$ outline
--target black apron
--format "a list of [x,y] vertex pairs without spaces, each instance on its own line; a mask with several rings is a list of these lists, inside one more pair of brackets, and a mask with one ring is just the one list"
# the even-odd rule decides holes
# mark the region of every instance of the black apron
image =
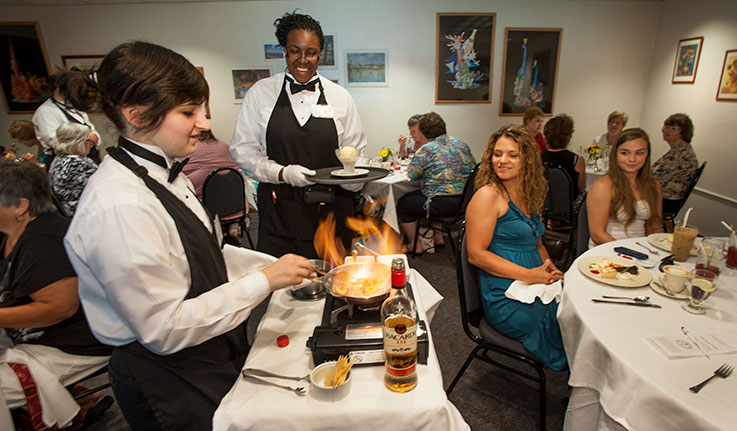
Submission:
[[[261,183],[258,188],[259,231],[257,250],[279,257],[286,253],[294,253],[310,258],[318,257],[313,245],[314,235],[319,222],[332,212],[336,215],[336,236],[343,240],[344,246],[348,247],[353,234],[345,225],[345,218],[354,214],[353,206],[355,194],[338,186],[314,186],[298,188],[285,184]],[[281,91],[268,123],[266,134],[267,156],[281,165],[298,164],[313,169],[342,166],[334,152],[338,147],[338,133],[333,119],[311,116],[304,126],[300,125],[292,109],[285,85],[286,75]],[[310,195],[310,189],[325,192],[336,197],[333,202],[305,203],[305,192]],[[318,105],[327,105],[323,87],[318,77],[319,98]]]
[[[85,121],[78,119],[70,114],[67,109],[65,104],[62,103],[52,97],[51,99],[54,104],[58,107],[67,118],[71,122],[87,126],[92,130],[91,124],[87,124]],[[101,161],[99,153],[97,146],[92,146],[87,156],[97,164],[99,165]],[[49,162],[47,164],[48,168],[49,167],[54,156],[53,149],[50,149],[51,151]],[[102,139],[101,138],[98,134],[98,138]]]
[[[250,347],[247,341],[246,321],[232,330],[202,343],[168,355],[159,355],[150,351],[137,341],[115,349],[116,360],[124,362],[134,376],[141,390],[145,395],[162,429],[169,430],[208,430],[212,428],[212,417],[221,400],[236,382]],[[223,256],[214,234],[207,230],[198,217],[180,200],[162,185],[148,176],[146,169],[135,162],[129,155],[119,148],[110,148],[107,153],[116,160],[136,173],[156,196],[174,220],[188,260],[191,276],[191,285],[185,299],[194,298],[226,282],[227,272]]]

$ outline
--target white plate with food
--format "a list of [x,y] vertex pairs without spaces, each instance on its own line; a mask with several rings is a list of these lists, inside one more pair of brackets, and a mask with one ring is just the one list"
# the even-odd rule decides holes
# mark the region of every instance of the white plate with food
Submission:
[[344,169],[339,169],[331,171],[330,174],[334,176],[341,177],[355,177],[365,175],[369,173],[369,169],[359,168],[355,168],[354,170],[349,172]]
[[[672,244],[673,238],[673,234],[667,233],[655,233],[647,236],[647,239],[650,244],[663,250],[670,252]],[[695,242],[690,252],[690,255],[694,256],[698,255],[699,245]]]
[[646,286],[651,282],[652,278],[650,271],[641,266],[636,264],[629,260],[613,257],[591,256],[579,259],[578,264],[578,269],[586,276],[600,282],[619,287],[639,287]]
[[658,280],[653,279],[649,285],[650,289],[659,294],[670,298],[682,300],[684,299],[688,299],[688,291],[685,289],[679,293],[675,294],[668,293],[662,285]]

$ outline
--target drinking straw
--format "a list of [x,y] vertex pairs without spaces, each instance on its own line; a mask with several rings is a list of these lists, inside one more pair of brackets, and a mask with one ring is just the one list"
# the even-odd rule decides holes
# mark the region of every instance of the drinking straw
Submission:
[[688,208],[685,214],[683,224],[684,227],[688,226],[688,220],[693,209],[693,207],[689,207],[691,208]]
[[737,233],[731,225],[724,221],[721,221],[721,224],[727,228],[731,233],[737,235]]

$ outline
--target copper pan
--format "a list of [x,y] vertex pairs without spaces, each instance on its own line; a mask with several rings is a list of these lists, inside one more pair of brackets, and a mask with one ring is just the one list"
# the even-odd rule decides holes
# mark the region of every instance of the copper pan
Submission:
[[[388,265],[381,263],[357,262],[342,265],[335,268],[328,273],[323,279],[327,291],[333,296],[341,299],[350,304],[360,305],[365,307],[381,304],[388,296],[391,289],[391,270]],[[379,284],[373,288],[371,292],[356,292],[350,289],[360,283],[360,279],[379,279]]]

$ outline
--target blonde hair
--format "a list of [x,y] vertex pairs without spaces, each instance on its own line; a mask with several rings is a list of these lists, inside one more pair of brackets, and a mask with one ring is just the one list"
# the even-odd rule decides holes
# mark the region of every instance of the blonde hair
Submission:
[[621,210],[625,216],[625,229],[636,219],[636,200],[631,187],[624,173],[617,160],[617,151],[622,144],[637,139],[644,139],[647,144],[647,158],[642,168],[638,171],[636,179],[641,196],[648,204],[650,208],[650,216],[646,223],[650,224],[662,216],[657,212],[658,206],[658,196],[656,180],[651,175],[651,146],[649,138],[646,132],[639,128],[633,128],[622,131],[610,151],[608,175],[612,183],[612,198],[609,213],[610,219],[619,220],[618,215]]
[[607,120],[607,124],[617,117],[621,117],[623,120],[623,126],[626,126],[629,117],[628,116],[625,112],[621,111],[612,111],[608,116]]
[[492,158],[496,144],[501,137],[507,137],[516,142],[519,146],[522,164],[521,174],[522,178],[522,196],[530,214],[536,215],[541,213],[544,205],[548,187],[544,174],[544,170],[537,145],[530,134],[524,126],[514,125],[508,125],[497,130],[489,139],[488,145],[482,157],[478,173],[475,180],[475,190],[492,183],[501,193],[503,189],[502,182],[497,176],[492,165]]

